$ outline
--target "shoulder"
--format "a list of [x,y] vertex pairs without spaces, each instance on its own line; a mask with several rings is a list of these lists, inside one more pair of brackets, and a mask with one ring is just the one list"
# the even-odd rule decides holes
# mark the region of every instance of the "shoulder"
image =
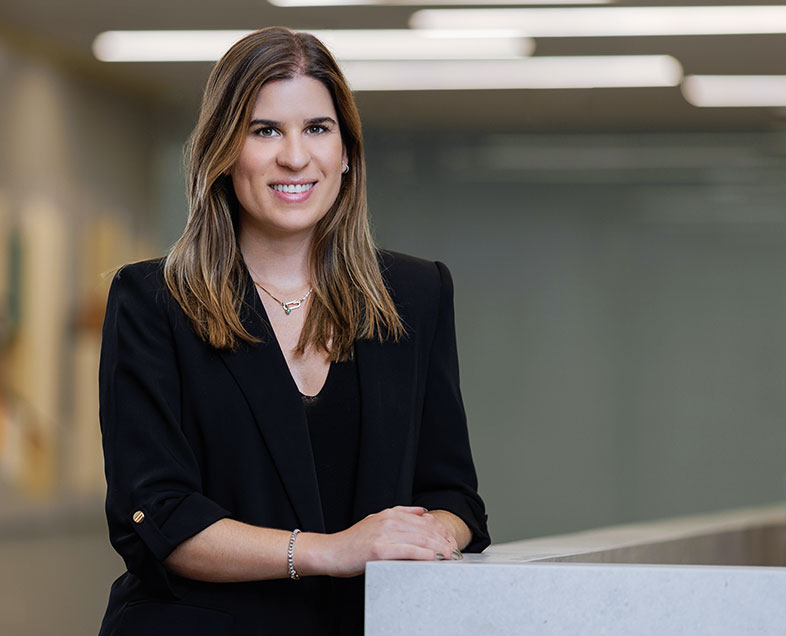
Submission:
[[111,308],[114,304],[130,307],[147,307],[168,305],[172,298],[165,283],[163,270],[165,258],[161,257],[127,264],[119,268],[115,274],[109,292],[108,307]]
[[378,255],[382,277],[405,323],[411,326],[423,320],[429,321],[444,313],[452,313],[453,295],[453,285],[451,276],[447,266],[438,261],[432,261],[396,252],[379,250]]
[[378,256],[382,276],[396,297],[407,296],[411,294],[422,295],[422,294],[437,295],[445,288],[452,290],[452,281],[450,273],[446,265],[438,261],[432,261],[401,253],[384,250],[378,250]]
[[157,258],[139,261],[121,266],[116,272],[112,283],[118,283],[122,285],[131,284],[153,286],[161,284],[164,282],[163,272],[165,257]]

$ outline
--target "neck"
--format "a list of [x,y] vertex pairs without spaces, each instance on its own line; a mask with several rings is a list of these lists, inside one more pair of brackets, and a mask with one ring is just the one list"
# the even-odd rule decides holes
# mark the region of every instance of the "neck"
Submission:
[[276,238],[271,238],[241,229],[239,240],[240,249],[247,266],[255,281],[267,287],[271,286],[281,291],[295,291],[307,288],[311,285],[310,262],[311,234]]

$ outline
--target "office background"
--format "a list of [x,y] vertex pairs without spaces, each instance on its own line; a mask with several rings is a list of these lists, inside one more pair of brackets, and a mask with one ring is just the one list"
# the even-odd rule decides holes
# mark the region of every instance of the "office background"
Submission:
[[[688,103],[679,83],[663,87],[358,92],[366,136],[370,210],[380,246],[446,262],[453,272],[463,392],[480,484],[495,542],[782,500],[786,478],[786,107],[701,108]],[[89,49],[95,35],[110,28],[252,28],[281,23],[297,28],[407,28],[415,6],[275,7],[262,1],[215,4],[30,0],[0,8],[0,429],[0,633],[27,634],[96,632],[110,582],[122,565],[105,540],[96,375],[103,307],[111,270],[125,262],[163,254],[185,222],[181,153],[210,63],[102,63]],[[686,74],[786,75],[785,34],[563,38],[536,38],[535,56],[644,54],[673,55]],[[31,603],[31,591],[51,593],[51,607]]]

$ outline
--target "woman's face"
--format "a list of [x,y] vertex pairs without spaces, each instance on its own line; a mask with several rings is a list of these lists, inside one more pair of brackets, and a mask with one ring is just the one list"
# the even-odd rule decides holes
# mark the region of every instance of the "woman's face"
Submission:
[[346,158],[337,116],[330,93],[322,83],[308,76],[298,76],[291,79],[268,82],[259,90],[242,150],[230,173],[236,195],[240,204],[240,232],[261,235],[272,239],[310,234],[335,201],[340,188],[342,166]]

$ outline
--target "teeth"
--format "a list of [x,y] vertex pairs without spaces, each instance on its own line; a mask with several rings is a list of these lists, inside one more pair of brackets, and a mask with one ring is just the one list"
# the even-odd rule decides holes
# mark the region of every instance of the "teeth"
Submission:
[[314,183],[307,184],[289,185],[279,184],[275,184],[271,187],[276,190],[280,192],[287,193],[301,193],[310,190],[314,185]]

